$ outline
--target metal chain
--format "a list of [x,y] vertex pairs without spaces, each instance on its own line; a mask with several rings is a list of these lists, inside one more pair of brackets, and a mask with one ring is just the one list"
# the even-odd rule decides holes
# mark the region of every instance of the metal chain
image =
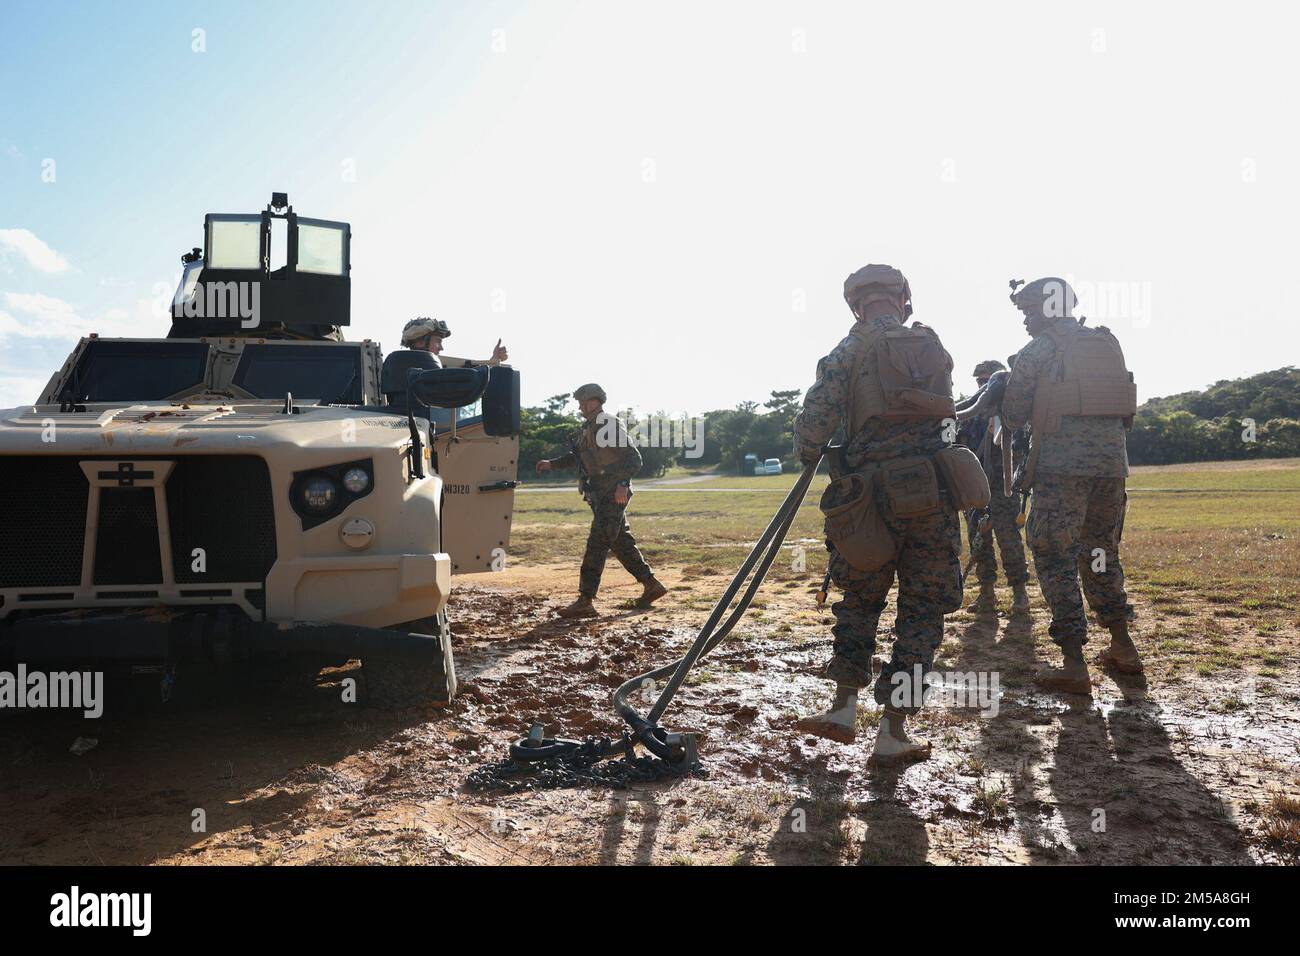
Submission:
[[649,783],[668,778],[690,776],[702,777],[708,774],[698,762],[691,766],[675,765],[652,755],[633,757],[630,752],[621,759],[607,760],[610,740],[589,738],[584,744],[565,756],[530,763],[518,762],[508,759],[476,768],[467,777],[465,787],[472,792],[496,791],[510,794],[523,792],[592,786],[626,790],[632,783]]

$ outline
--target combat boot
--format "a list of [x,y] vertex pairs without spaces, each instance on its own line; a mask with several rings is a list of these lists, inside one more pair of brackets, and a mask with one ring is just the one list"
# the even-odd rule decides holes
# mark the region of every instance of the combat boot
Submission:
[[667,594],[667,588],[656,578],[653,576],[645,582],[643,594],[636,601],[636,606],[644,608],[649,607],[653,602]]
[[975,601],[967,607],[967,611],[978,616],[989,616],[997,614],[996,597],[993,583],[981,582],[979,592]]
[[928,759],[931,754],[931,745],[928,741],[910,738],[905,729],[906,713],[886,707],[880,722],[873,752],[868,759],[868,766],[886,768],[896,767]]
[[1062,645],[1063,664],[1061,668],[1044,668],[1035,675],[1035,682],[1044,689],[1058,692],[1091,695],[1091,683],[1086,661],[1084,661],[1081,638],[1072,638]]
[[1013,601],[1011,607],[1012,614],[1024,614],[1029,612],[1031,607],[1030,599],[1025,582],[1013,585]]
[[579,618],[594,617],[598,615],[590,597],[580,596],[577,600],[557,612],[560,617],[567,618]]
[[1143,665],[1137,650],[1129,634],[1127,620],[1121,620],[1110,624],[1111,644],[1099,654],[1098,663],[1103,666],[1109,666],[1124,674],[1139,674],[1143,672]]
[[833,702],[827,712],[798,720],[795,726],[795,730],[843,743],[851,743],[855,740],[856,726],[856,713],[858,690],[850,685],[838,684]]

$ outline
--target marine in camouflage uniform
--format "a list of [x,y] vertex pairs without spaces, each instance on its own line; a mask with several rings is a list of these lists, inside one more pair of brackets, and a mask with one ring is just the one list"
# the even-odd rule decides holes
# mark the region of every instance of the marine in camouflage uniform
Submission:
[[587,384],[573,392],[587,421],[570,438],[570,453],[539,463],[538,471],[578,466],[581,476],[581,491],[594,514],[580,571],[579,598],[558,613],[565,617],[587,617],[596,615],[592,602],[598,591],[608,555],[612,551],[624,567],[645,588],[637,604],[645,607],[666,593],[666,589],[655,577],[636,544],[626,517],[626,508],[631,496],[630,482],[642,466],[642,458],[620,419],[603,411],[606,394],[599,385]]
[[[895,559],[872,573],[856,569],[831,547],[829,563],[830,576],[844,597],[833,605],[833,655],[824,673],[838,685],[829,713],[801,720],[797,728],[842,742],[853,741],[857,691],[871,683],[878,622],[896,577],[898,581],[896,635],[890,658],[874,683],[874,699],[886,708],[871,760],[875,764],[896,764],[929,756],[929,743],[910,741],[902,724],[919,706],[895,707],[891,701],[894,673],[913,675],[916,664],[928,673],[943,635],[944,615],[961,607],[960,526],[956,511],[948,507],[921,517],[899,519],[890,512],[882,488],[875,491],[884,521],[898,543]],[[851,381],[855,368],[865,377],[867,364],[858,361],[866,349],[862,340],[851,333],[818,363],[815,384],[808,390],[794,426],[795,453],[805,464],[816,461],[842,424],[847,428],[853,388],[862,386],[860,380]],[[864,465],[933,454],[944,448],[942,418],[898,422],[869,417],[831,463],[832,478],[861,469]],[[901,274],[889,267],[865,266],[846,281],[845,297],[866,332],[902,329],[904,316],[910,312],[910,290]],[[901,284],[905,299],[874,296],[884,269],[893,273]]]
[[[995,417],[988,415],[966,420],[958,430],[957,441],[972,449],[980,458],[989,482],[991,494],[988,510],[990,519],[988,532],[981,537],[978,533],[979,515],[974,510],[966,514],[968,541],[974,554],[979,590],[978,599],[967,609],[977,614],[991,615],[996,613],[995,587],[997,575],[997,560],[994,549],[994,538],[1001,556],[1004,574],[1013,591],[1012,612],[1020,614],[1028,612],[1030,603],[1027,591],[1028,571],[1019,523],[1019,495],[1003,495],[1003,459],[1000,447],[993,444]],[[987,359],[976,366],[974,373],[978,386],[983,387],[994,372],[1005,369],[1001,362]],[[1004,432],[1004,440],[1012,441],[1011,431]]]
[[[1040,587],[1053,615],[1048,634],[1062,650],[1066,667],[1041,674],[1040,683],[1067,692],[1090,693],[1090,682],[1082,649],[1088,638],[1084,596],[1100,624],[1110,629],[1112,640],[1102,660],[1124,672],[1139,673],[1142,664],[1127,630],[1134,613],[1126,595],[1120,549],[1127,499],[1125,484],[1128,471],[1125,421],[1119,416],[1063,415],[1059,429],[1033,435],[1038,457],[1032,479],[1031,509],[1026,529]],[[1037,279],[1011,298],[1026,316],[1025,325],[1033,338],[1016,356],[1001,404],[1004,426],[1015,429],[1033,420],[1035,396],[1041,383],[1059,380],[1062,374],[1060,348],[1046,328],[1055,323],[1080,324],[1071,314],[1076,298],[1063,279]]]

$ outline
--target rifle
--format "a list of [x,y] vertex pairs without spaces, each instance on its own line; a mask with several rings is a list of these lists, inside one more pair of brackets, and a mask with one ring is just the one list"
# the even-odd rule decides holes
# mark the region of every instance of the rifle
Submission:
[[828,555],[828,566],[823,579],[820,589],[816,592],[815,599],[816,604],[819,610],[824,606],[828,597],[829,589],[831,582],[831,572]]
[[1024,486],[1024,481],[1028,468],[1031,446],[1028,426],[1023,426],[1012,435],[1011,448],[1018,462],[1015,467],[1011,485],[1012,491],[1020,493],[1027,499],[1029,492]]
[[1026,518],[1026,511],[1031,493],[1022,487],[1030,443],[1029,435],[1027,426],[1023,426],[1012,435],[1011,447],[1012,451],[1019,459],[1019,464],[1015,469],[1011,484],[1012,493],[1019,493],[1021,499],[1019,511],[1016,518],[1017,527],[1024,527]]

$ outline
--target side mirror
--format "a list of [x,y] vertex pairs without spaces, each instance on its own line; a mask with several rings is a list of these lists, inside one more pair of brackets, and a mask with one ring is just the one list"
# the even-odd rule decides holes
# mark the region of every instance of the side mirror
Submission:
[[435,368],[421,371],[413,369],[408,373],[407,387],[411,398],[426,406],[442,408],[459,408],[472,404],[482,396],[489,383],[490,368],[485,365],[472,368]]
[[520,373],[511,367],[497,366],[492,368],[487,388],[483,394],[482,411],[484,431],[488,437],[511,437],[519,435],[521,430],[520,401]]

